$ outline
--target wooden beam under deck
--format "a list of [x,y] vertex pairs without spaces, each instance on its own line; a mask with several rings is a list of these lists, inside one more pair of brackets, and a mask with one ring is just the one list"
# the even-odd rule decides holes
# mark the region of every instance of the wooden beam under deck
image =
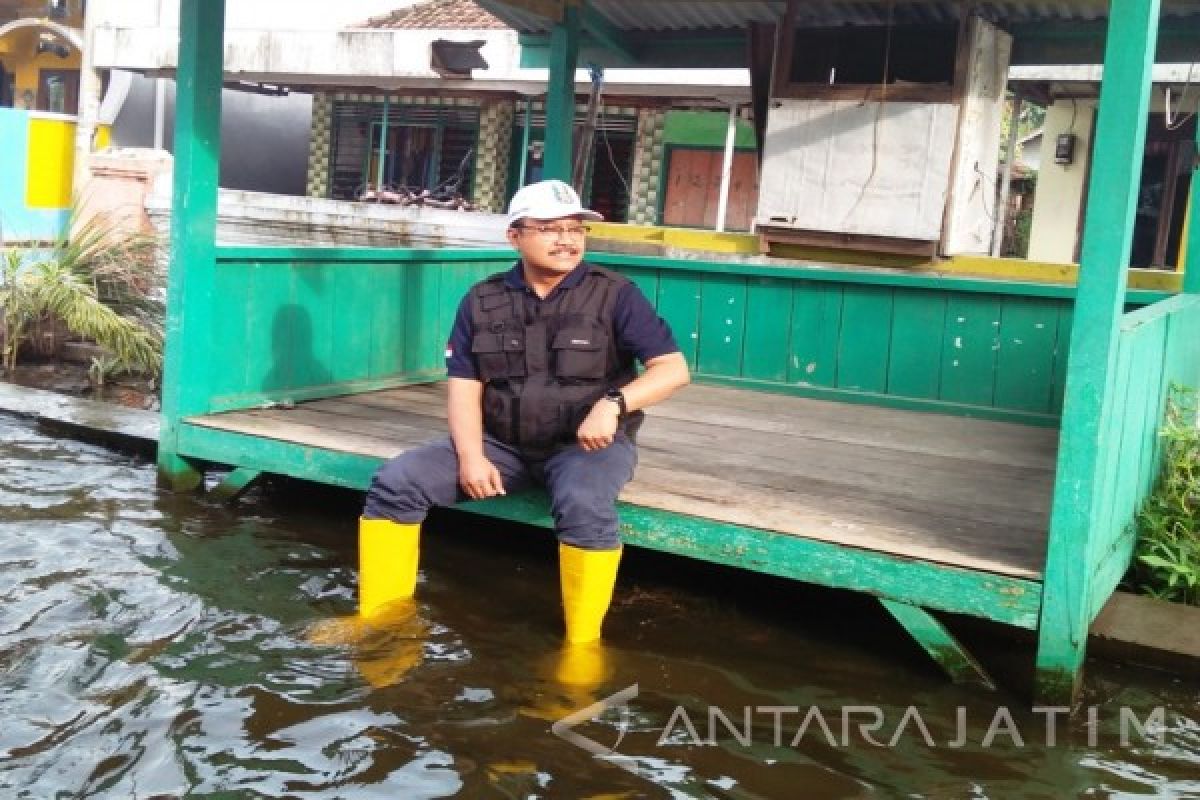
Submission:
[[[1055,431],[1042,428],[693,385],[652,411],[639,437],[639,467],[620,499],[635,506],[1015,578],[1038,579],[1042,571],[1055,450]],[[444,386],[426,384],[302,403],[295,407],[230,412],[191,418],[188,424],[382,460],[444,433]]]

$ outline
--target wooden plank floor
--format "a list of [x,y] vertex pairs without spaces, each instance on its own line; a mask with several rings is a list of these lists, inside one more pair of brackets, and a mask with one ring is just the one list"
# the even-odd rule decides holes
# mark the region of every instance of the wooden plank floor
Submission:
[[[652,409],[639,437],[639,466],[620,499],[634,504],[923,560],[1020,577],[1041,576],[1057,442],[1056,430],[715,387],[689,386],[670,401]],[[303,403],[294,408],[229,412],[190,419],[191,424],[385,459],[445,432],[443,384],[428,384]]]

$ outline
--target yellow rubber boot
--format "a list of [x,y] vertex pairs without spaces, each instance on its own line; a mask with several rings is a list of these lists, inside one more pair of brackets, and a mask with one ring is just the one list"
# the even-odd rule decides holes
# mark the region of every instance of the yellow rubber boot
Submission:
[[596,641],[600,638],[602,623],[610,605],[617,575],[622,549],[606,550],[587,550],[564,544],[559,545],[561,591],[566,629],[566,641],[570,644],[579,644]]
[[555,676],[560,683],[579,688],[589,688],[603,682],[609,670],[608,658],[600,641],[602,624],[611,602],[622,550],[585,550],[560,543],[560,577],[566,634],[566,643],[558,658]]
[[359,534],[359,615],[368,619],[379,614],[389,605],[413,597],[418,572],[420,523],[404,524],[385,519],[360,519]]

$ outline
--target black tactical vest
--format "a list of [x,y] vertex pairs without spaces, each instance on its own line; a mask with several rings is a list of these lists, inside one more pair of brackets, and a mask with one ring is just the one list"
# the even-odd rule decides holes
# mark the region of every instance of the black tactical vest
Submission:
[[[472,331],[471,349],[484,385],[483,409],[485,430],[495,437],[518,448],[531,457],[542,457],[575,440],[578,426],[609,387],[622,387],[637,376],[633,356],[619,353],[613,331],[613,311],[619,291],[629,280],[613,272],[589,264],[581,282],[572,288],[558,289],[550,302],[526,303],[526,289],[510,287],[505,281],[505,273],[496,274],[473,287],[469,293]],[[641,412],[635,412],[622,422],[622,429],[632,437],[641,421]]]

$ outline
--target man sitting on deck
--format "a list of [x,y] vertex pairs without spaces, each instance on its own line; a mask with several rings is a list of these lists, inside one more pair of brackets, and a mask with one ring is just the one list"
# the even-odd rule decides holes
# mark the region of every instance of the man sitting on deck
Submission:
[[[510,201],[507,237],[521,256],[513,268],[474,285],[460,305],[447,348],[449,438],[400,454],[377,471],[367,496],[360,528],[359,614],[366,619],[414,593],[417,572],[420,525],[430,507],[501,495],[539,483],[547,489],[560,547],[560,579],[568,646],[597,641],[612,596],[621,552],[615,501],[636,465],[635,434],[643,420],[642,409],[664,400],[690,380],[687,364],[666,324],[632,281],[583,261],[587,219],[601,220],[599,213],[583,208],[575,191],[563,181],[547,180],[521,188]],[[646,367],[639,377],[634,359]]]

